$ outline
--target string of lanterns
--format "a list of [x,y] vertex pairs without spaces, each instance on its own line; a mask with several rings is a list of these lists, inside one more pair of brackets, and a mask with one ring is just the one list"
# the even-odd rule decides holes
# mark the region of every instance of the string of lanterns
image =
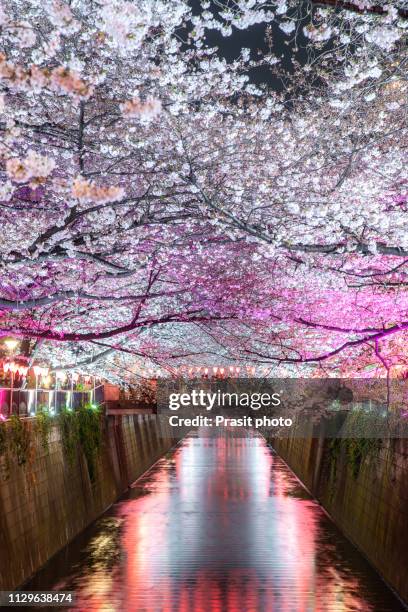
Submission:
[[9,373],[9,372],[14,375],[18,375],[22,377],[26,377],[28,373],[29,368],[26,366],[14,361],[10,361],[12,362],[4,362],[3,365],[3,370],[5,374]]
[[[10,375],[13,377],[27,378],[30,370],[31,369],[37,381],[41,380],[46,381],[50,374],[50,368],[42,365],[35,365],[30,368],[28,365],[15,360],[4,360],[2,366],[2,368],[5,375]],[[63,384],[69,379],[74,383],[77,383],[81,377],[86,384],[90,383],[95,379],[99,381],[102,378],[89,375],[81,375],[77,372],[72,372],[68,373],[62,370],[55,370],[54,373],[56,380]]]
[[[265,367],[261,368],[253,366],[214,366],[210,367],[182,365],[160,369],[135,367],[133,371],[141,377],[153,379],[160,378],[165,371],[174,377],[203,378],[232,378],[262,376],[265,377],[270,374],[270,368]],[[66,383],[69,377],[71,383],[77,384],[81,376],[86,385],[95,379],[100,380],[102,378],[89,375],[81,375],[77,372],[72,372],[68,373],[62,370],[54,370],[55,380],[62,384]],[[5,375],[10,374],[14,377],[18,376],[22,378],[26,378],[30,369],[27,365],[14,361],[3,361],[3,371]],[[46,381],[49,377],[50,369],[46,366],[34,365],[32,368],[36,381],[37,386],[39,380]]]
[[143,378],[160,378],[163,374],[163,370],[175,377],[180,376],[191,378],[199,378],[197,377],[208,378],[212,377],[219,378],[232,378],[262,376],[265,377],[271,374],[271,367],[241,366],[213,366],[211,367],[183,365],[181,366],[167,367],[162,369],[146,368],[136,366],[133,372]]

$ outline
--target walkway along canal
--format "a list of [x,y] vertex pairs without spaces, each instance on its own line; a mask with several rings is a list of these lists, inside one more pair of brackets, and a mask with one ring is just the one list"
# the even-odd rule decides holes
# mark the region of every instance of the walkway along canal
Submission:
[[405,609],[369,564],[339,531],[263,438],[252,432],[243,432],[242,437],[230,436],[199,437],[196,433],[190,434],[134,483],[127,495],[48,563],[24,588],[73,590],[76,594],[75,610],[143,612],[381,612],[401,611]]

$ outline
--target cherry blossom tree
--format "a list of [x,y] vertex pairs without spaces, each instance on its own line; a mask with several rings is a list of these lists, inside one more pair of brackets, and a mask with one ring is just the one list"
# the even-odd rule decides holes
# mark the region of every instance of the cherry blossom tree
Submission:
[[[399,362],[408,321],[405,281],[408,261],[406,139],[406,55],[407,3],[283,1],[257,2],[253,0],[185,2],[106,0],[38,3],[30,1],[10,0],[3,2],[0,16],[2,51],[0,58],[1,168],[0,308],[1,334],[32,339],[40,354],[59,364],[98,367],[121,356],[123,368],[137,358],[161,365],[220,355],[229,360],[316,367],[357,372],[378,362],[383,372]],[[224,39],[260,26],[267,45],[261,55],[243,46],[234,60],[224,58],[223,43],[217,48],[208,43],[209,32]],[[285,66],[275,43],[279,35],[292,51],[291,66]],[[253,73],[267,70],[266,82],[254,82]]]

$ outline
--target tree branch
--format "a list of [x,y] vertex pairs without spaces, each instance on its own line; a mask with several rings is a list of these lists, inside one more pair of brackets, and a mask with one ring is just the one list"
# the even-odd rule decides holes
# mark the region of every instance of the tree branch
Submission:
[[187,291],[183,290],[167,292],[147,293],[139,295],[110,296],[106,295],[103,296],[69,290],[56,293],[50,296],[46,296],[39,298],[24,300],[9,300],[4,298],[0,298],[0,309],[15,311],[22,311],[40,307],[71,299],[77,299],[101,302],[124,302],[129,301],[151,299],[161,297],[169,297],[181,294]]
[[[384,15],[388,13],[387,6],[388,2],[384,5],[378,4],[363,9],[358,3],[345,0],[310,0],[313,7],[331,7],[337,9],[347,10],[362,14],[368,14]],[[408,16],[408,10],[401,8],[397,8],[399,17],[406,19]]]

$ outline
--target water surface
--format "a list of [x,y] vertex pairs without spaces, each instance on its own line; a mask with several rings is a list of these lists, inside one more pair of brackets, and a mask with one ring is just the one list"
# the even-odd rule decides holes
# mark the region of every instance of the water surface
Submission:
[[128,495],[49,563],[25,588],[74,590],[78,599],[72,610],[144,612],[387,612],[405,609],[358,551],[345,539],[280,458],[276,456],[262,437],[249,433],[245,437],[223,436],[204,438],[192,433],[134,484]]

